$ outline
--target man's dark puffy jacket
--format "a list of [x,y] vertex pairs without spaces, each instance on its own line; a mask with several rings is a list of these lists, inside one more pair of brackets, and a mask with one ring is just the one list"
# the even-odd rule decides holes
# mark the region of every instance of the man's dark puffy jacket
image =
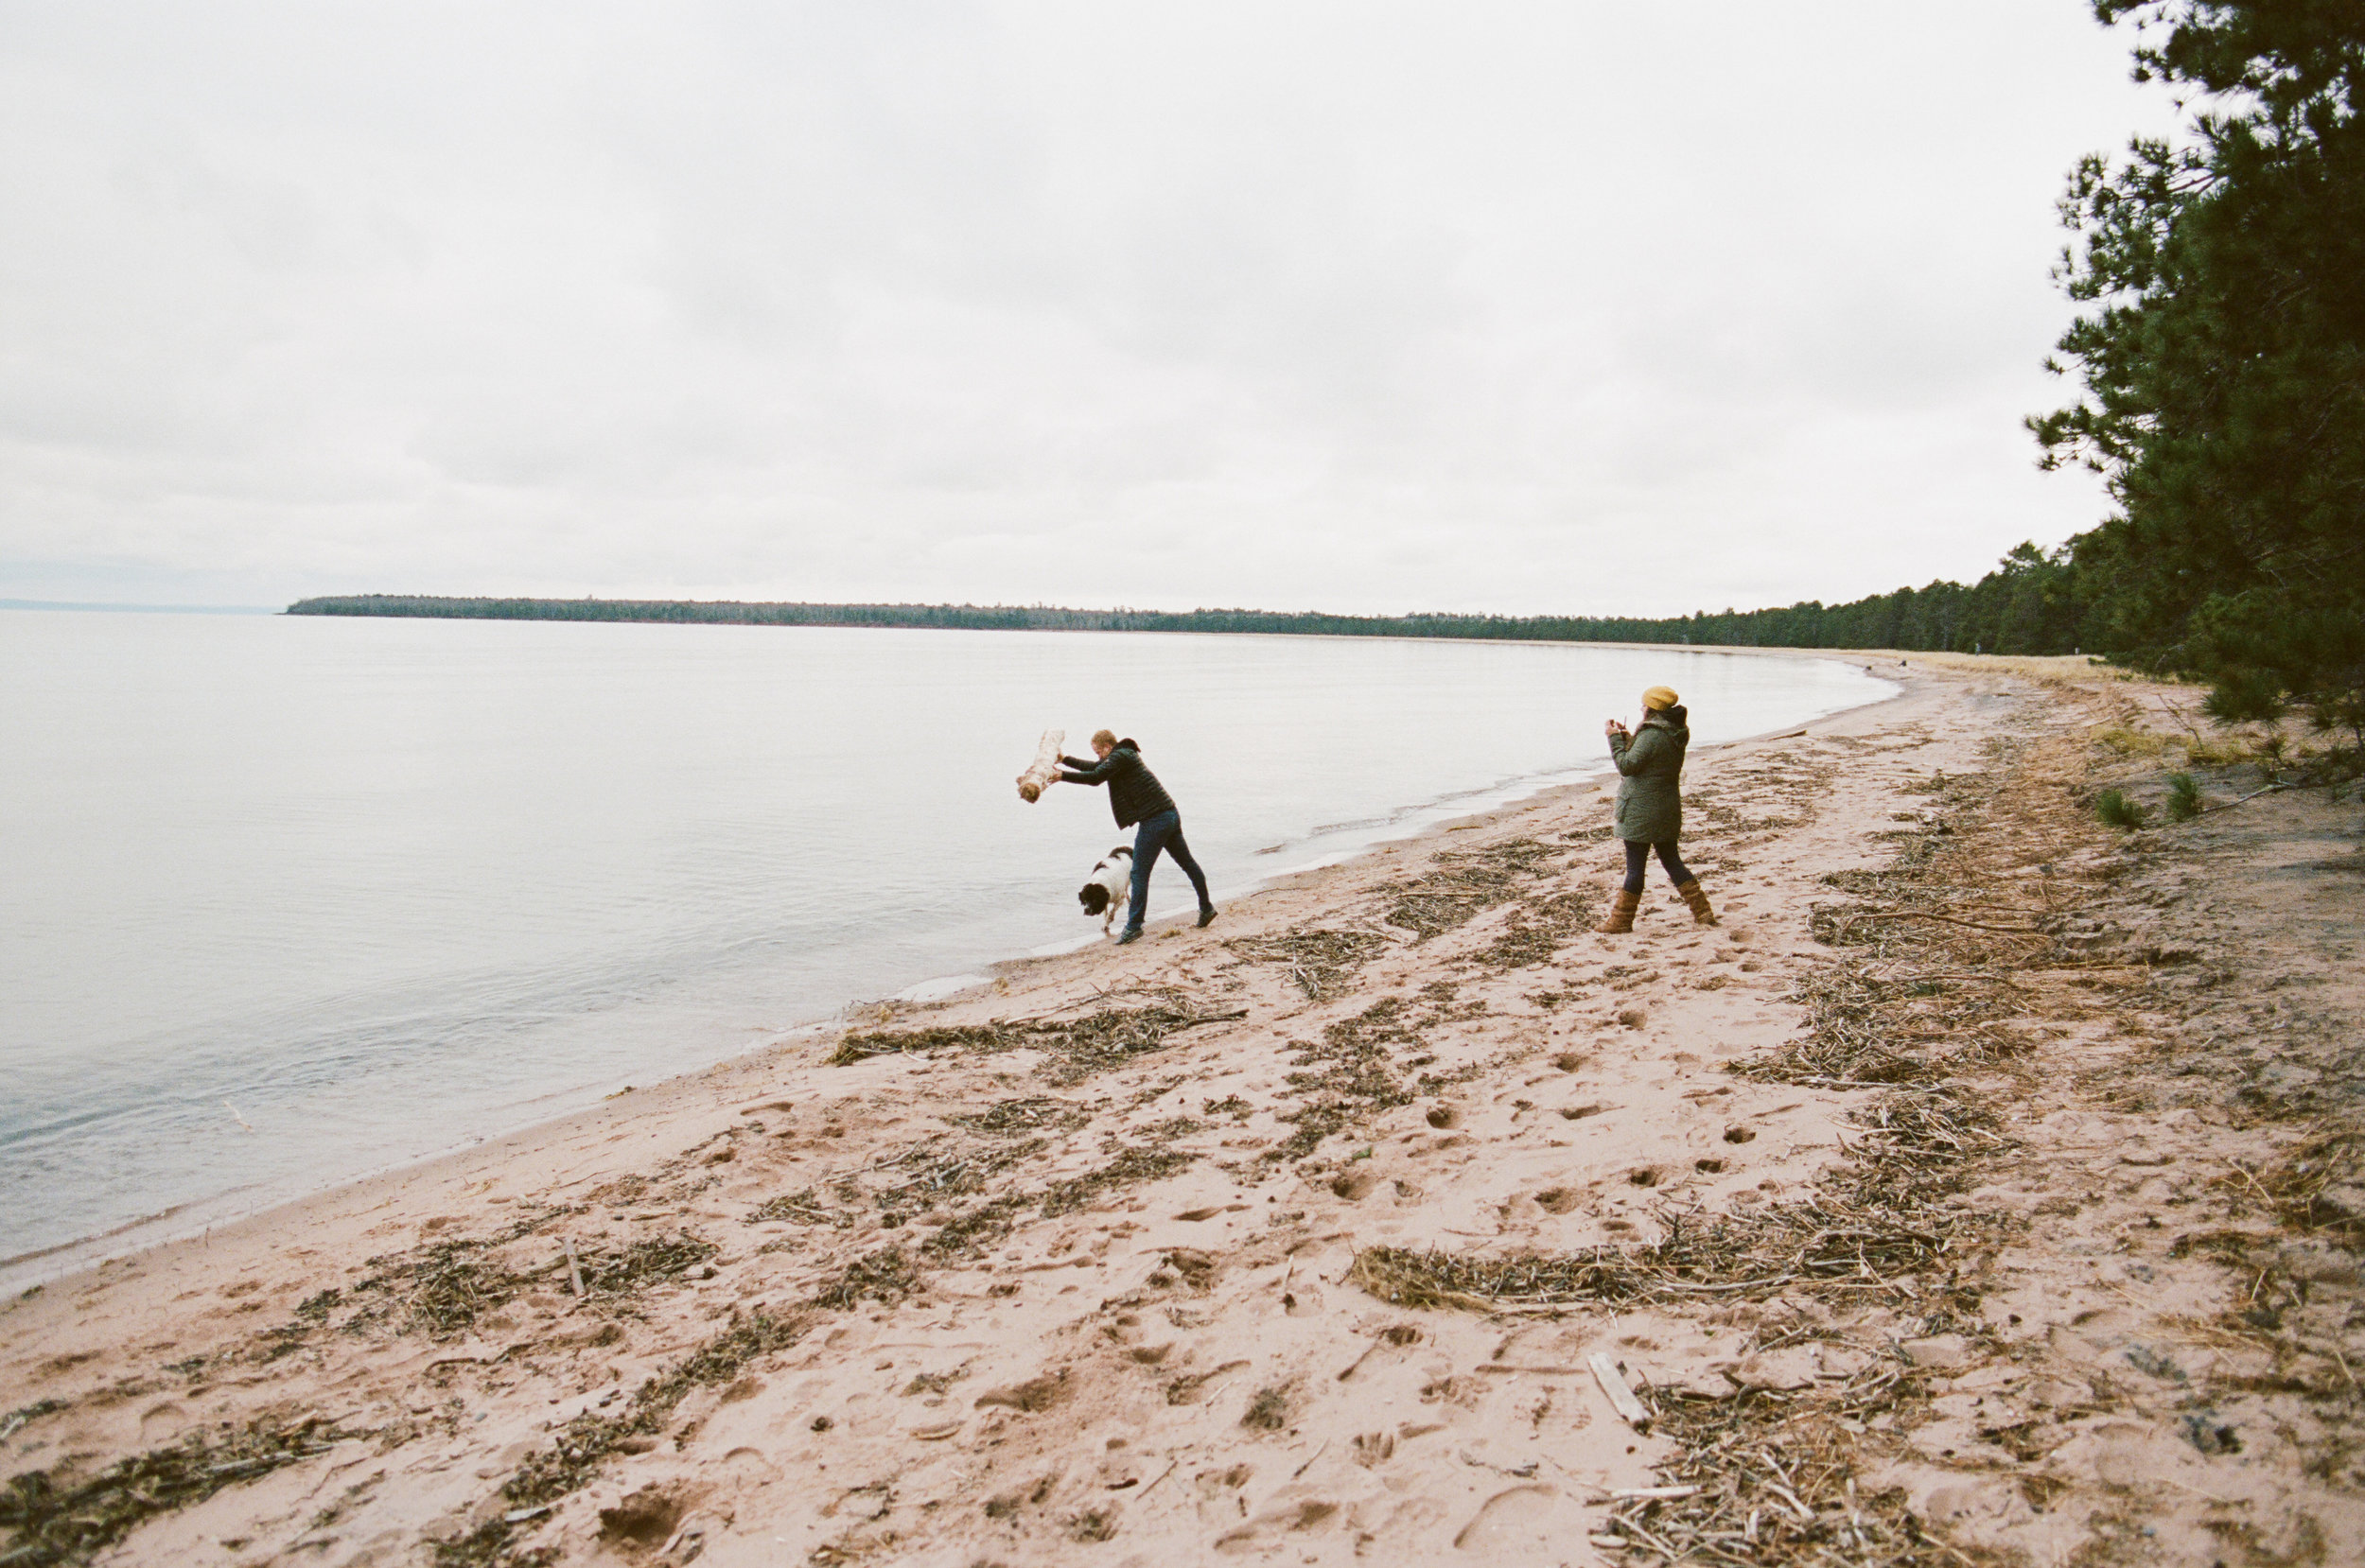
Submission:
[[1141,759],[1138,743],[1130,738],[1119,740],[1107,758],[1095,762],[1063,756],[1060,760],[1068,771],[1060,775],[1065,782],[1096,786],[1106,783],[1117,827],[1130,828],[1150,816],[1177,809],[1172,799]]

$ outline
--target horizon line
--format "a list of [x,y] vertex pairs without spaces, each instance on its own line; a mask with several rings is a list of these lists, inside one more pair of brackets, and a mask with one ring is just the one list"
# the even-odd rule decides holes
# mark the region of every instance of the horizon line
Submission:
[[37,610],[76,610],[127,613],[173,614],[278,615],[285,611],[279,606],[236,604],[164,604],[106,601],[88,601],[0,598],[0,609]]

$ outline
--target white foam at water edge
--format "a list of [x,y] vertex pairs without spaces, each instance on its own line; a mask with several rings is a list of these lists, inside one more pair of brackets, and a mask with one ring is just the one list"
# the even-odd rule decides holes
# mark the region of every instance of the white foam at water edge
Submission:
[[892,1000],[919,1003],[925,1003],[945,999],[964,991],[990,984],[991,976],[971,973],[936,978],[921,982],[895,994]]

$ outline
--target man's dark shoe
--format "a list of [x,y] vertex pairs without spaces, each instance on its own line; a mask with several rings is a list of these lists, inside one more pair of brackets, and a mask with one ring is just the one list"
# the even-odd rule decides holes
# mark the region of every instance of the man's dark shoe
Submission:
[[1116,945],[1126,945],[1140,940],[1143,934],[1141,928],[1135,927],[1128,927],[1116,939]]
[[1218,913],[1217,909],[1212,906],[1205,906],[1200,909],[1196,924],[1198,928],[1203,929],[1212,923],[1216,919]]

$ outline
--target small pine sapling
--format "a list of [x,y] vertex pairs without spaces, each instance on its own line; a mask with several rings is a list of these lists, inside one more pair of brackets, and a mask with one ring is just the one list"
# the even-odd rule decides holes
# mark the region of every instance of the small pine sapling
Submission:
[[2180,823],[2191,821],[2201,813],[2205,808],[2196,780],[2190,773],[2177,772],[2167,775],[2168,792],[2165,803],[2166,815],[2170,821]]
[[2105,825],[2128,830],[2139,829],[2146,826],[2149,814],[2147,809],[2127,797],[2122,791],[2115,788],[2102,791],[2095,800],[2096,814]]

